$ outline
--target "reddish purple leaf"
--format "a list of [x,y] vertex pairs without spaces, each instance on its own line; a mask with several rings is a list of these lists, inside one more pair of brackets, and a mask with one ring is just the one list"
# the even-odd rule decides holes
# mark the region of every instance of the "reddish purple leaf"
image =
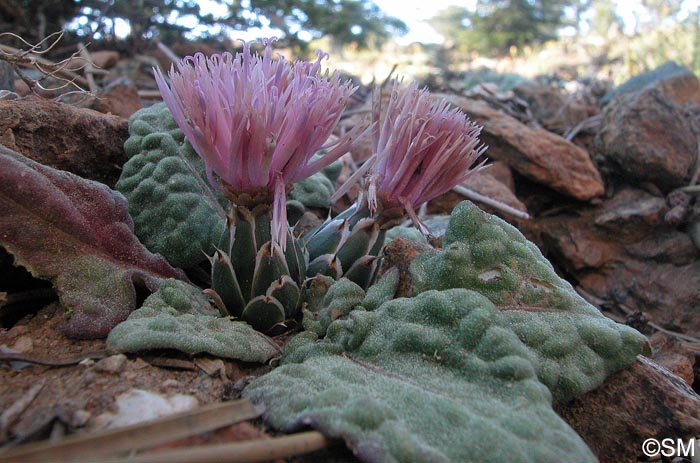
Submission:
[[170,266],[165,259],[148,251],[133,234],[133,223],[128,213],[127,203],[123,196],[102,184],[42,165],[0,145],[0,245],[14,255],[16,264],[24,266],[35,276],[51,280],[62,302],[72,312],[64,330],[70,337],[85,338],[104,337],[137,306],[136,286],[143,287],[155,292],[163,279],[172,277],[187,280],[183,272]]

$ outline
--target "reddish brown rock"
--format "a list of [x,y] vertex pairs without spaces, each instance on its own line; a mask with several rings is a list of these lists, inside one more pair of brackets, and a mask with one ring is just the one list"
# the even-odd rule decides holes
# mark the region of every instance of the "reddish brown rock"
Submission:
[[679,378],[650,360],[640,356],[634,365],[610,376],[602,386],[566,404],[555,406],[557,412],[584,440],[602,463],[636,463],[638,456],[642,456],[642,443],[649,438],[687,440],[700,434],[700,397]]
[[515,184],[512,172],[510,168],[505,162],[498,161],[494,161],[489,163],[489,168],[485,171],[497,180],[508,187],[514,194],[515,191]]
[[632,310],[647,313],[653,321],[669,328],[693,335],[700,335],[700,319],[697,315],[700,296],[700,254],[687,234],[667,225],[663,218],[666,207],[661,203],[662,199],[640,190],[627,189],[622,191],[596,208],[578,209],[575,215],[561,215],[536,219],[528,226],[527,235],[539,237],[545,255],[575,281],[581,288],[602,300],[612,304],[621,304]]
[[666,192],[674,188],[685,185],[691,176],[698,149],[696,136],[691,121],[686,112],[658,88],[651,88],[639,92],[618,96],[607,105],[603,113],[603,120],[596,138],[596,146],[605,162],[615,174],[634,183],[649,182],[656,185]]
[[384,257],[379,272],[379,277],[387,271],[396,266],[399,271],[399,285],[397,290],[396,297],[409,297],[413,295],[412,280],[409,268],[412,261],[420,254],[427,252],[436,252],[434,248],[426,244],[420,243],[402,238],[396,238],[384,248],[383,253]]
[[484,126],[481,138],[488,147],[487,154],[490,158],[506,162],[511,167],[524,176],[571,197],[581,200],[589,200],[604,193],[604,187],[601,176],[590,159],[586,151],[561,137],[543,129],[532,128],[479,100],[473,100],[455,95],[439,95],[463,110],[473,119]]
[[679,106],[683,106],[689,103],[696,104],[700,103],[700,80],[690,71],[687,73],[673,76],[658,83],[656,86],[667,98]]
[[120,174],[120,166],[127,160],[123,145],[128,136],[128,121],[118,116],[105,115],[88,109],[80,109],[69,105],[33,98],[8,101],[0,100],[0,144],[45,165],[66,171],[113,186]]
[[537,119],[547,129],[561,134],[599,111],[598,107],[590,104],[581,97],[575,99],[575,95],[567,94],[563,89],[554,86],[529,83],[517,87],[513,90],[517,96],[527,102],[529,109],[533,112]]
[[657,332],[649,338],[653,353],[652,357],[654,361],[674,374],[683,380],[688,386],[693,387],[694,383],[694,369],[696,362],[696,358],[695,353],[690,351],[683,343],[673,336],[662,332]]
[[606,94],[601,101],[604,105],[621,95],[642,91],[648,89],[654,88],[662,92],[665,97],[679,106],[683,106],[689,103],[700,103],[700,81],[691,70],[672,61],[669,61],[654,69],[634,76],[627,81]]
[[90,58],[92,62],[97,68],[102,69],[109,69],[115,66],[119,60],[120,56],[119,52],[112,50],[102,50],[100,51],[90,52]]
[[119,81],[105,88],[95,99],[91,108],[102,113],[115,115],[127,119],[135,112],[142,108],[143,106],[136,87],[128,82],[123,81]]

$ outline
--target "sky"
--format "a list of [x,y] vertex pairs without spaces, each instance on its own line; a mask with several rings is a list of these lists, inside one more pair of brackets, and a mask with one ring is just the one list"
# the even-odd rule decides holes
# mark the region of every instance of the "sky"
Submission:
[[375,4],[390,16],[396,17],[404,21],[409,29],[408,35],[396,39],[399,44],[407,44],[415,42],[432,43],[442,43],[444,38],[438,33],[427,23],[427,19],[433,16],[438,12],[445,9],[453,5],[472,8],[476,0],[461,1],[457,0],[374,0]]
[[[408,27],[409,31],[405,36],[396,38],[397,43],[404,45],[415,42],[430,43],[442,43],[444,38],[429,25],[427,20],[438,12],[454,5],[472,9],[478,0],[373,0],[377,5],[389,15],[396,17],[404,21]],[[625,23],[626,32],[634,28],[635,12],[642,11],[641,0],[618,0],[618,13]],[[272,29],[263,30],[237,31],[232,34],[233,38],[248,40],[276,35]],[[216,16],[225,14],[227,7],[210,0],[203,0],[199,2],[203,13],[211,12]],[[682,15],[696,10],[700,5],[700,0],[684,0]],[[116,25],[116,35],[126,35],[129,30],[129,25],[125,21],[117,20]],[[182,19],[178,22],[187,27],[196,28],[195,24],[183,24]],[[644,21],[643,13],[639,18]]]
[[[407,44],[415,42],[432,43],[440,43],[445,39],[427,24],[427,19],[434,15],[439,11],[447,8],[452,5],[471,7],[475,4],[477,0],[373,0],[386,14],[399,18],[404,21],[408,27],[409,31],[405,36],[397,38],[397,42],[401,44]],[[204,14],[211,12],[216,16],[225,14],[227,7],[210,0],[198,1]],[[247,33],[240,31],[233,32],[234,38],[249,40],[265,36],[275,35],[272,30],[252,30]]]

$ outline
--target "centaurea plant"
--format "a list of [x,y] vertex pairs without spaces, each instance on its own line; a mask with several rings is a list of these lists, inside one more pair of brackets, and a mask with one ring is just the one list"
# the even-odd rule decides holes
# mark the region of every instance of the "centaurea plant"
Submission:
[[364,175],[364,188],[355,205],[350,209],[312,232],[306,239],[310,258],[309,275],[318,272],[336,277],[345,276],[364,284],[371,281],[376,261],[375,257],[383,243],[385,230],[401,221],[407,213],[421,233],[429,234],[429,230],[419,219],[415,211],[422,204],[452,189],[484,166],[485,161],[483,154],[486,148],[479,140],[481,127],[472,122],[461,110],[449,107],[448,102],[432,97],[426,89],[420,89],[415,82],[405,87],[396,79],[392,86],[388,107],[382,121],[381,96],[375,94],[372,115],[372,155],[347,183],[339,188],[334,197],[342,195],[353,182]]
[[[340,81],[338,74],[321,73],[321,61],[326,55],[319,51],[315,62],[290,62],[272,55],[272,40],[265,40],[263,56],[253,55],[248,42],[240,53],[209,56],[198,54],[184,59],[169,74],[170,85],[158,69],[155,76],[167,107],[204,163],[209,183],[232,203],[227,228],[212,259],[212,295],[217,299],[223,314],[241,318],[256,328],[267,332],[295,315],[302,300],[303,280],[322,274],[337,278],[346,277],[366,288],[373,280],[386,229],[402,221],[407,214],[421,231],[428,232],[415,213],[416,208],[460,183],[484,164],[479,162],[485,149],[479,142],[480,127],[469,121],[465,114],[432,97],[414,83],[405,87],[394,81],[388,106],[382,119],[381,98],[375,97],[370,128],[356,127],[335,142],[326,144],[355,88]],[[342,195],[349,185],[364,176],[364,189],[355,205],[298,240],[289,230],[286,218],[286,196],[292,184],[323,169],[344,154],[368,131],[372,134],[373,155],[335,195]],[[311,159],[321,149],[327,152],[319,158]]]
[[[251,53],[250,43],[245,43],[242,53],[214,55],[208,58],[200,53],[185,58],[169,72],[170,86],[160,70],[156,68],[155,77],[164,101],[196,152],[203,159],[210,184],[222,191],[232,204],[251,208],[260,205],[273,205],[272,234],[273,245],[286,246],[286,193],[293,183],[308,177],[324,168],[348,151],[362,127],[352,131],[329,146],[324,146],[355,89],[349,82],[342,83],[337,73],[330,75],[321,73],[321,61],[326,55],[319,50],[316,62],[300,61],[292,64],[279,55],[275,60],[272,55],[272,40],[266,40],[263,57]],[[312,163],[311,158],[322,148],[330,151]]]
[[[229,200],[232,206],[226,231],[212,259],[212,285],[223,313],[243,318],[257,328],[266,330],[292,316],[298,308],[301,284],[305,276],[306,264],[303,251],[289,231],[286,216],[286,195],[294,183],[320,171],[348,151],[365,130],[359,126],[328,146],[326,143],[355,89],[349,82],[341,82],[338,73],[321,72],[321,64],[326,55],[319,51],[314,62],[288,62],[282,56],[272,57],[272,40],[264,40],[265,49],[261,56],[251,53],[250,43],[245,43],[242,52],[233,55],[229,53],[207,57],[200,53],[185,58],[168,74],[170,85],[160,70],[155,69],[155,77],[165,103],[192,146],[204,163],[209,183]],[[322,149],[327,152],[319,158],[311,158]]]

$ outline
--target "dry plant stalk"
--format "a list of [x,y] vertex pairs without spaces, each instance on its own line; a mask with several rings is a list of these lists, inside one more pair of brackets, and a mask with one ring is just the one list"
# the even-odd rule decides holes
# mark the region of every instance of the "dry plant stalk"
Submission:
[[[41,91],[48,92],[53,92],[72,86],[78,92],[83,93],[89,86],[88,81],[75,72],[84,68],[86,63],[76,68],[70,68],[69,64],[73,62],[88,62],[81,57],[78,51],[70,57],[55,63],[42,57],[56,46],[63,36],[63,30],[52,34],[35,44],[31,44],[18,35],[10,32],[0,33],[0,38],[8,36],[19,40],[26,45],[27,49],[23,50],[0,44],[0,60],[8,62],[19,77],[29,88],[33,93],[37,94]],[[33,79],[24,72],[23,68],[37,69],[43,76],[39,79]],[[62,83],[58,86],[52,87],[45,87],[41,82],[51,77]]]

